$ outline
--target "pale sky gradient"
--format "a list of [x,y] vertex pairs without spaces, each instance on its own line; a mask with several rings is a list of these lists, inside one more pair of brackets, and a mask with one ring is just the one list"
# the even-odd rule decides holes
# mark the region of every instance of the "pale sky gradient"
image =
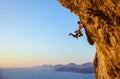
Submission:
[[[72,13],[67,9],[61,6],[57,1],[58,0],[0,0],[0,67],[23,67],[39,65],[44,64],[65,64],[70,63],[72,62],[81,64],[82,63],[90,61],[93,61],[94,56],[95,52],[95,46],[90,46],[87,41],[85,35],[77,40],[77,39],[74,38],[67,35],[71,32],[74,33],[74,32],[77,28],[77,21],[80,19],[73,13]],[[84,34],[84,29],[82,29],[82,30]]]

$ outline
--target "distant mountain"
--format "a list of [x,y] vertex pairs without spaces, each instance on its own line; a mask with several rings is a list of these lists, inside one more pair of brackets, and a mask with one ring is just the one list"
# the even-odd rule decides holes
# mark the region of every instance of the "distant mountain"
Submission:
[[89,67],[93,66],[93,63],[92,62],[89,62],[85,63],[79,66],[84,67]]
[[72,72],[85,73],[94,73],[94,68],[93,63],[89,62],[87,63],[85,63],[81,65],[76,65],[78,64],[71,63],[67,65],[63,65],[60,67],[59,65],[59,68],[53,68],[57,71],[61,71]]
[[44,70],[49,70],[62,71],[71,72],[84,73],[94,73],[94,67],[92,62],[86,62],[88,63],[81,64],[79,65],[74,63],[70,63],[66,65],[61,64],[53,65],[48,65],[36,66],[35,68],[41,69]]
[[66,67],[70,67],[71,69],[71,67],[75,68],[79,68],[79,65],[78,65],[74,63],[69,63],[71,64],[66,65]]
[[62,67],[64,67],[64,65],[60,64],[56,65],[54,65],[53,68],[54,70],[58,69]]

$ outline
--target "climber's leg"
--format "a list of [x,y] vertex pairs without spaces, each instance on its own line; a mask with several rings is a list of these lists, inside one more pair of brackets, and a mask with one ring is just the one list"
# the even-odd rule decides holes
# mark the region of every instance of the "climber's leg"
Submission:
[[75,35],[71,33],[70,32],[69,37],[71,35],[76,38],[78,39],[78,34],[76,33]]
[[84,35],[80,32],[79,35],[79,37]]

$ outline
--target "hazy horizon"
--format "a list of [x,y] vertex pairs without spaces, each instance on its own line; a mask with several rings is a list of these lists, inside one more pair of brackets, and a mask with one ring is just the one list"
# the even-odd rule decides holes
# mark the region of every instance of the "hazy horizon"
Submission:
[[87,62],[92,62],[95,54],[95,46],[91,46],[87,41],[84,31],[84,29],[82,29],[84,36],[80,37],[78,40],[68,35],[70,32],[74,33],[74,32],[77,28],[77,21],[80,19],[73,13],[72,13],[67,9],[63,7],[59,4],[57,0],[52,0],[54,1],[48,0],[39,0],[41,1],[35,0],[1,0],[0,3],[1,10],[0,13],[0,41],[0,67],[28,67],[45,64],[60,64],[75,63],[79,64]]
[[81,65],[87,63],[94,63],[92,62],[88,62],[78,63],[70,62],[72,63],[68,63],[62,64],[61,63],[55,64],[41,64],[28,66],[18,66],[6,67],[0,67],[0,69],[13,68],[13,69],[16,68],[32,68],[42,66],[49,65],[49,66],[62,65],[67,65],[73,63],[79,65]]

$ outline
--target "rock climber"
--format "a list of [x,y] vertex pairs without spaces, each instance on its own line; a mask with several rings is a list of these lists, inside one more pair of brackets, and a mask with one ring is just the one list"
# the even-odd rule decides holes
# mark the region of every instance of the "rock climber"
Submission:
[[82,27],[83,27],[80,22],[81,21],[76,22],[78,23],[78,28],[75,32],[75,34],[69,33],[69,37],[71,35],[76,38],[78,39],[78,37],[83,36],[83,35],[81,31]]

